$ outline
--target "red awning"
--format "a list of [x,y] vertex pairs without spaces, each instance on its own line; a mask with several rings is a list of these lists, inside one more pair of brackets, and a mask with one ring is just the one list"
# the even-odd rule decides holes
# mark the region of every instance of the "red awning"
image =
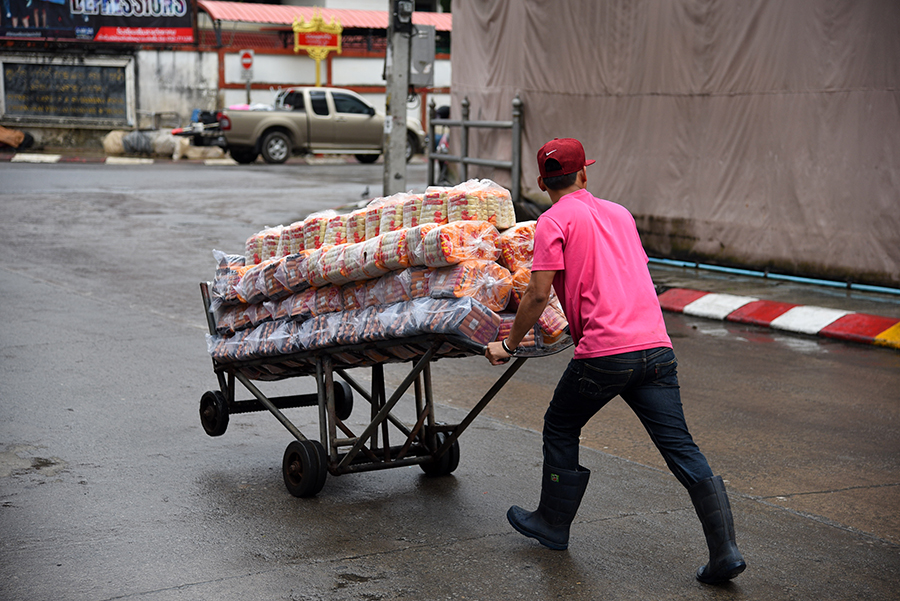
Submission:
[[[198,7],[208,13],[213,21],[227,21],[274,24],[290,24],[301,17],[308,22],[317,13],[321,14],[325,21],[329,22],[335,17],[344,29],[351,28],[388,29],[388,11],[377,11],[342,9],[329,9],[284,5],[272,5],[249,3],[230,2],[215,0],[198,0]],[[413,24],[424,25],[433,25],[437,31],[451,31],[452,13],[413,12]]]

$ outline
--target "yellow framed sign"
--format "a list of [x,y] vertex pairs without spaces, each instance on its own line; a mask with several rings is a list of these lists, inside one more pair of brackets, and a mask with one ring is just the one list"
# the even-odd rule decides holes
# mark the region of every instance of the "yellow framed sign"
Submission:
[[292,28],[294,33],[294,50],[295,54],[304,49],[310,57],[316,61],[316,86],[321,87],[320,62],[326,58],[329,52],[336,51],[339,55],[341,51],[341,35],[343,29],[337,17],[332,17],[331,21],[326,23],[320,13],[315,12],[313,18],[307,22],[301,15],[299,20],[295,17]]

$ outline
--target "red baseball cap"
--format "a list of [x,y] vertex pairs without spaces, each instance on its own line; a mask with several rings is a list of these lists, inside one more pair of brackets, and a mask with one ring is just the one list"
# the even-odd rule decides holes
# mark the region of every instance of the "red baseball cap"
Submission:
[[[536,155],[541,177],[545,178],[561,176],[580,171],[583,167],[593,164],[596,160],[585,160],[585,153],[582,145],[578,140],[570,138],[555,138],[542,146]],[[555,159],[559,166],[551,162],[548,170],[548,159]]]

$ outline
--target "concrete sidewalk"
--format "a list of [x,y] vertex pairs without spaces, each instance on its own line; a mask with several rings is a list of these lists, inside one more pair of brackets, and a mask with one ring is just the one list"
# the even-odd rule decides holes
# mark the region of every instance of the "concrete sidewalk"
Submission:
[[862,291],[818,285],[743,276],[700,269],[651,264],[651,272],[660,292],[659,299],[663,310],[705,318],[753,325],[806,335],[825,337],[849,342],[876,345],[900,350],[900,293]]
[[[240,164],[228,155],[218,158],[175,158],[163,156],[145,156],[119,155],[107,156],[102,149],[74,148],[48,148],[41,150],[30,150],[18,152],[11,149],[0,149],[0,162],[43,164],[87,163],[117,165],[149,165],[160,163],[176,162],[212,166],[232,165],[239,166]],[[292,156],[283,164],[294,165],[359,164],[353,155],[338,155],[330,156],[318,155],[316,156]],[[425,159],[423,155],[417,155],[409,163],[424,163]],[[254,164],[267,165],[260,157]],[[277,169],[277,164],[270,166]]]

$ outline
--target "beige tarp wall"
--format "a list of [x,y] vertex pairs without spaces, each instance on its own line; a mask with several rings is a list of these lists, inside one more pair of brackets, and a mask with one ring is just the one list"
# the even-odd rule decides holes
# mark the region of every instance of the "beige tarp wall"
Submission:
[[[636,218],[649,255],[701,260],[894,286],[900,285],[900,0],[458,0],[453,3],[452,116],[458,118],[463,97],[471,101],[471,119],[509,119],[514,95],[524,100],[523,187],[527,196],[537,199],[535,151],[552,137],[578,137],[597,164],[588,169],[590,192],[627,206]],[[469,138],[473,156],[509,158],[510,135],[483,129]],[[510,181],[507,173],[482,170],[474,175]]]

